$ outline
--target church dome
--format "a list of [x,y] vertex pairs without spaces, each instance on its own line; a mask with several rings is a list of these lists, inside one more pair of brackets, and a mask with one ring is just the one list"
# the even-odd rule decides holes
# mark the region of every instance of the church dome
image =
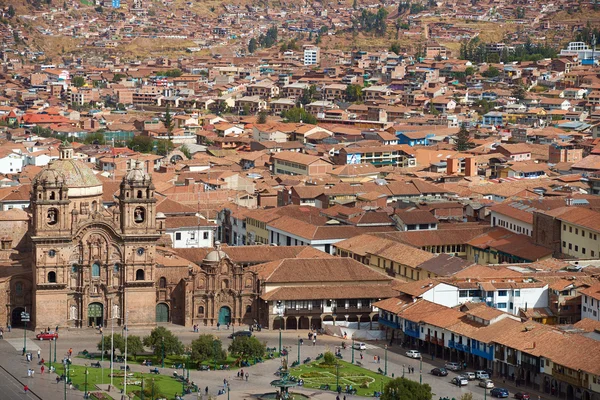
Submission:
[[215,245],[216,249],[212,251],[207,254],[203,260],[202,264],[215,264],[219,263],[222,259],[229,258],[228,256],[225,252],[220,249],[219,242],[216,242]]
[[52,161],[38,173],[34,179],[34,183],[40,182],[52,182],[61,179],[68,188],[68,193],[69,197],[77,197],[97,195],[102,194],[102,183],[95,175],[91,169],[82,162],[72,158],[73,149],[70,144],[66,143],[59,146],[60,158]]

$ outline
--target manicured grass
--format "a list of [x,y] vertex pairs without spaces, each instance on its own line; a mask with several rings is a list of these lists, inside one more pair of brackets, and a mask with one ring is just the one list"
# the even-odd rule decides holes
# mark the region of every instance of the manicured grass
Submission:
[[[358,366],[342,361],[338,361],[340,366],[339,369],[339,383],[344,392],[346,385],[350,385],[357,390],[357,395],[372,397],[374,391],[380,391],[382,388],[391,378],[382,375]],[[335,366],[323,366],[319,360],[308,364],[301,365],[290,370],[290,374],[295,377],[303,379],[306,387],[319,389],[321,385],[328,384],[331,391],[336,391],[337,374]]]
[[[152,381],[156,384],[155,397],[162,395],[169,398],[176,393],[180,394],[182,390],[182,383],[178,381],[171,375],[142,374],[137,372],[129,374],[127,388],[128,393],[139,393],[141,389],[142,375],[145,389],[149,390]],[[104,375],[102,375],[102,369],[88,367],[88,391],[93,392],[96,384],[106,384],[110,383],[110,369],[104,368]],[[85,389],[85,366],[71,365],[69,374],[73,385],[82,391]],[[120,391],[124,386],[124,378],[123,371],[115,369],[113,377],[113,383],[116,389]],[[62,373],[62,366],[57,372]],[[181,369],[177,373],[182,374]]]

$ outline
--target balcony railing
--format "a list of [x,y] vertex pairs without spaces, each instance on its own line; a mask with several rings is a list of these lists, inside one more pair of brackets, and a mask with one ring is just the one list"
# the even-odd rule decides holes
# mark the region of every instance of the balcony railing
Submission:
[[[587,381],[583,382],[579,377],[574,377],[570,375],[564,373],[564,371],[562,372],[558,368],[554,367],[552,370],[552,376],[561,381],[577,386],[582,386],[587,387]],[[582,384],[585,383],[585,386]]]
[[407,335],[418,339],[419,337],[420,339],[420,332],[418,328],[415,330],[410,328],[406,328],[406,326],[403,331]]
[[395,329],[401,329],[401,328],[400,324],[389,319],[386,319],[382,317],[381,316],[378,320],[378,322],[382,325]]
[[324,311],[320,308],[304,309],[286,308],[284,314],[287,315],[299,315],[316,314],[320,314]]
[[493,352],[493,348],[489,347],[488,351],[484,351],[476,347],[472,347],[471,349],[471,353],[476,356],[478,356],[488,360],[493,360],[493,356],[494,356]]
[[448,343],[448,347],[453,348],[457,350],[469,353],[471,352],[471,350],[466,344],[462,344],[451,340]]

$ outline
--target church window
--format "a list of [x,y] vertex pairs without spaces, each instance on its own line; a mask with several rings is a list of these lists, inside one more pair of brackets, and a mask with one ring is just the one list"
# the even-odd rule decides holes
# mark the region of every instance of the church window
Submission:
[[48,283],[56,283],[56,272],[52,271],[50,271],[47,276],[47,279]]
[[51,191],[53,192],[50,192],[49,199],[51,200],[55,200],[55,192]]
[[92,211],[95,212],[97,211],[97,207],[98,203],[95,201],[93,201],[92,204]]
[[181,240],[181,232],[176,232],[175,237],[176,240]]
[[23,283],[19,282],[18,281],[15,285],[15,294],[19,296],[23,294]]
[[54,225],[57,223],[58,219],[58,210],[54,208],[50,208],[47,212],[47,221],[48,225]]
[[145,209],[142,207],[136,207],[134,211],[134,221],[137,223],[141,223],[145,221]]
[[165,277],[161,277],[159,280],[159,288],[166,288],[167,282],[166,278]]
[[115,263],[113,269],[114,269],[114,273],[118,273],[119,271],[119,264],[117,263]]
[[199,306],[198,309],[198,315],[200,316],[204,315],[204,306]]
[[143,198],[143,194],[142,190],[138,190],[137,193],[137,198],[139,199]]
[[56,253],[57,252],[53,249],[52,249],[48,251],[48,256],[53,258],[54,256],[55,258]]
[[145,280],[145,274],[143,269],[138,269],[136,272],[136,279],[137,281],[141,281]]
[[92,266],[92,277],[96,278],[100,277],[100,264],[97,262],[95,262]]
[[142,249],[141,247],[137,249],[137,253],[140,257],[141,256],[143,255],[145,251],[143,247]]
[[227,279],[223,279],[225,280],[222,280],[221,284],[221,288],[224,289],[228,289],[229,287],[229,281]]
[[247,305],[246,308],[246,313],[250,313],[252,312],[252,308],[251,305]]

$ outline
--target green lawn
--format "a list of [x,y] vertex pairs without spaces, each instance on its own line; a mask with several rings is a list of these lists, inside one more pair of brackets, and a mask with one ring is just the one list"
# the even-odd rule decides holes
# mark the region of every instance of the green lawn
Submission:
[[[357,394],[363,396],[371,397],[374,391],[380,391],[390,378],[358,366],[339,360],[339,383],[343,391],[347,384],[358,390]],[[321,385],[329,384],[331,390],[336,390],[337,374],[335,366],[322,366],[320,361],[316,361],[290,369],[290,374],[297,378],[302,378],[306,387],[319,389]]]
[[[176,393],[180,394],[182,390],[182,383],[170,375],[141,374],[136,372],[129,376],[127,388],[128,393],[135,393],[139,395],[143,376],[144,387],[148,392],[151,387],[151,382],[155,382],[155,397],[162,395],[168,398],[173,398]],[[93,392],[96,384],[106,384],[110,383],[110,369],[104,368],[104,375],[102,375],[102,369],[88,367],[88,391]],[[81,391],[85,390],[85,366],[71,365],[69,374],[74,386],[76,386]],[[113,385],[120,391],[123,387],[124,379],[123,372],[119,369],[113,370]],[[62,373],[62,366],[57,372]],[[177,371],[181,374],[181,370]]]

